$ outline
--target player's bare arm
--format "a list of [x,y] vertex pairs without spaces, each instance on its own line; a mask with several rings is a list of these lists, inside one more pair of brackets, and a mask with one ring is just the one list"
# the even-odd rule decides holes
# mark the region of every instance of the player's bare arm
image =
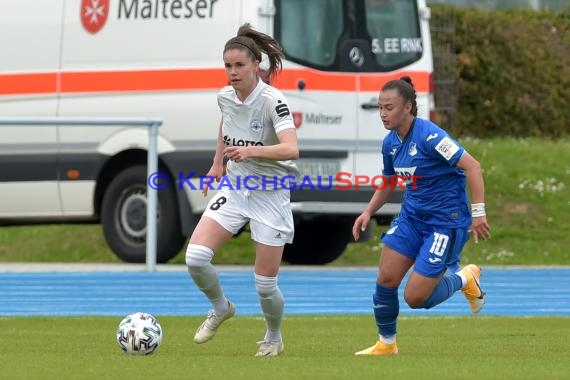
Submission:
[[352,233],[355,240],[359,240],[360,232],[365,231],[371,218],[386,202],[388,198],[393,190],[389,185],[385,188],[380,190],[376,190],[373,195],[367,207],[362,213],[356,220],[353,226]]
[[[223,159],[224,155],[223,152],[224,146],[222,134],[222,129],[223,119],[222,119],[219,126],[216,150],[211,168],[210,169],[207,174],[207,176],[215,178],[216,182],[219,182],[224,174],[224,168]],[[207,196],[208,190],[208,186],[204,186],[201,193],[205,196]]]
[[479,162],[467,152],[465,152],[459,161],[457,166],[461,169],[464,170],[471,195],[471,204],[480,206],[473,206],[480,209],[473,214],[472,223],[472,232],[474,241],[476,244],[481,237],[484,241],[490,237],[490,227],[487,223],[484,206],[485,202],[484,193],[484,183],[481,166]]

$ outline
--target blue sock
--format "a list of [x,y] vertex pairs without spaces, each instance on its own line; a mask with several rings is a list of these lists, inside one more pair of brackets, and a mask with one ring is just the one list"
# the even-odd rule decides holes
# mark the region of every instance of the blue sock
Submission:
[[396,324],[399,311],[398,288],[389,288],[376,284],[376,291],[373,296],[373,308],[378,329],[379,334],[384,337],[393,338],[396,334]]
[[461,289],[462,285],[462,280],[458,275],[454,274],[444,275],[433,291],[431,295],[424,302],[420,307],[421,308],[429,309],[443,302],[451,297],[457,290]]

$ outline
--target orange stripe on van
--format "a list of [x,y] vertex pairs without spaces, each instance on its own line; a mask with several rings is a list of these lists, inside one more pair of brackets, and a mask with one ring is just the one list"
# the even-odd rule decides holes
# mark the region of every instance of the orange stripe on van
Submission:
[[[57,93],[59,79],[59,92],[64,93],[83,93],[155,91],[210,90],[218,90],[228,83],[224,68],[204,68],[202,69],[142,70],[132,71],[103,71],[47,73],[0,74],[0,95],[24,95],[53,94]],[[358,90],[376,92],[389,80],[397,79],[405,75],[410,76],[418,92],[429,92],[429,82],[430,74],[426,72],[413,72],[405,71],[387,74],[379,73],[344,73],[322,72],[310,69],[285,69],[275,79],[274,86],[282,90],[298,90],[301,79],[305,83],[304,91],[339,91],[352,92]]]
[[272,84],[277,88],[281,90],[298,90],[299,81],[303,81],[305,85],[304,89],[309,91],[313,90],[326,91],[356,91],[356,77],[353,73],[348,74],[323,72],[307,69],[286,69],[276,76]]
[[[278,88],[282,90],[295,90],[299,88],[298,84],[301,79],[305,85],[305,90],[332,91],[346,91],[350,92],[359,90],[363,91],[378,92],[384,84],[393,79],[399,79],[403,76],[410,76],[417,92],[424,93],[429,92],[430,73],[424,72],[419,72],[405,71],[394,73],[362,73],[358,74],[352,73],[342,73],[320,72],[308,69],[288,69],[283,71],[275,79],[273,84]],[[357,78],[360,78],[360,86],[357,85]]]
[[61,92],[65,93],[90,92],[112,92],[135,91],[163,91],[197,89],[219,89],[228,84],[224,69],[178,69],[174,70],[155,70],[88,72],[62,72]]
[[57,87],[57,73],[28,73],[24,74],[0,74],[0,95],[8,95],[6,94],[17,95],[42,94],[56,93]]

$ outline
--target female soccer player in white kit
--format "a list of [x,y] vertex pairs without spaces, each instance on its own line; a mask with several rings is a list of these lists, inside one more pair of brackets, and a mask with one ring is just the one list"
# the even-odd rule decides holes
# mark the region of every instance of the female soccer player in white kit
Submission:
[[[255,243],[255,285],[266,322],[266,332],[255,356],[277,356],[284,350],[281,328],[284,305],[284,298],[277,285],[277,277],[285,244],[293,241],[294,229],[289,190],[275,185],[272,179],[298,174],[294,162],[299,154],[296,131],[289,107],[282,93],[264,82],[259,76],[262,53],[266,54],[270,65],[268,72],[270,78],[281,69],[282,49],[273,38],[252,29],[248,23],[239,28],[238,33],[225,44],[223,58],[227,76],[230,83],[218,93],[218,103],[222,113],[222,117],[213,164],[208,174],[220,181],[224,174],[224,157],[228,160],[224,182],[230,182],[231,186],[224,187],[212,198],[191,237],[186,252],[186,262],[190,275],[197,286],[208,298],[213,306],[206,319],[197,330],[194,339],[195,343],[204,343],[212,339],[220,325],[235,314],[235,305],[225,297],[216,271],[211,262],[215,252],[249,221],[252,239]],[[208,187],[202,190],[207,193]]]

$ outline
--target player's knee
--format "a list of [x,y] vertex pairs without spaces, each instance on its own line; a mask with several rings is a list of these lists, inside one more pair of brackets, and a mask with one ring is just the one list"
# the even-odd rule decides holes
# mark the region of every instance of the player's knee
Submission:
[[389,288],[396,288],[400,286],[402,280],[403,279],[396,276],[394,276],[390,271],[386,270],[384,271],[380,271],[377,278],[377,283],[382,286]]
[[256,290],[259,296],[263,298],[272,296],[277,290],[277,277],[271,277],[255,274],[255,284]]
[[420,294],[406,293],[405,291],[404,295],[404,299],[405,301],[409,306],[410,308],[415,309],[423,308],[426,298],[424,295]]
[[205,246],[196,244],[188,244],[185,258],[186,264],[190,270],[203,267],[209,264],[214,256],[214,252],[209,248]]

